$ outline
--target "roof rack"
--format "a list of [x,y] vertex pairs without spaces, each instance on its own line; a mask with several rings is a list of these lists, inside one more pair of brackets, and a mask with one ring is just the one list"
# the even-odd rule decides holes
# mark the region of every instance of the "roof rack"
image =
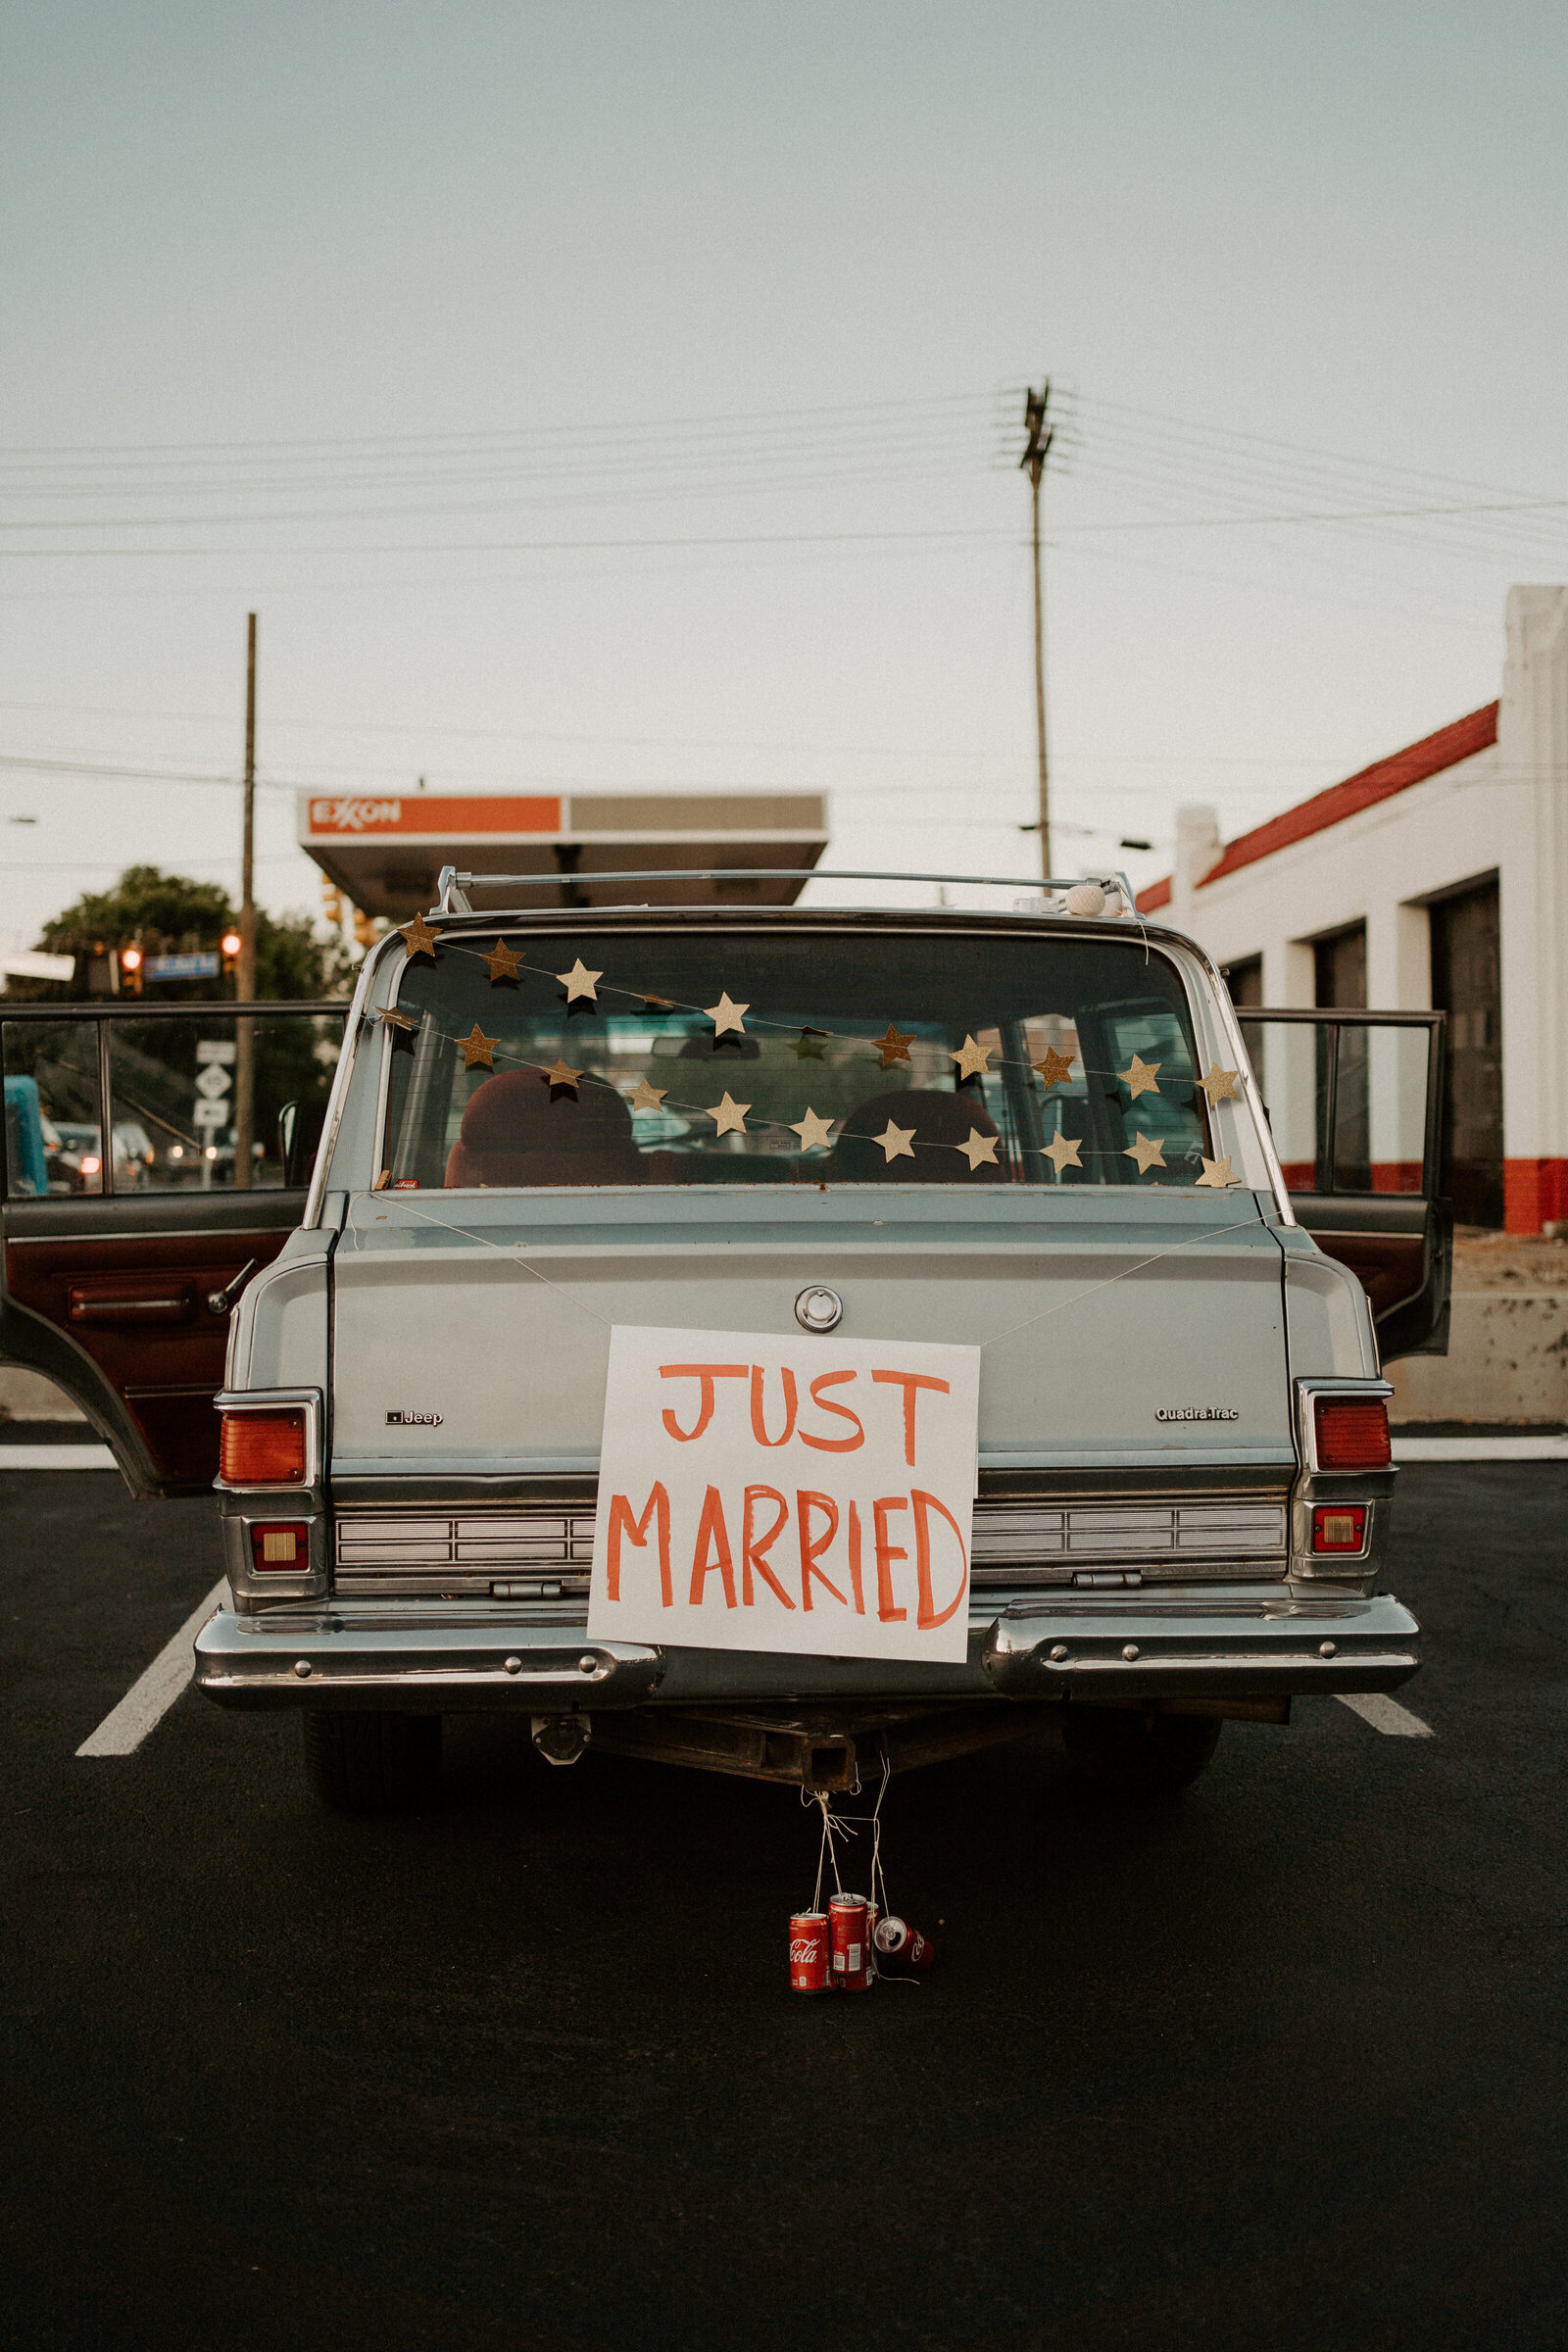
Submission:
[[819,867],[661,868],[632,871],[532,874],[485,873],[441,867],[433,914],[475,913],[466,894],[469,889],[555,888],[577,881],[601,883],[666,883],[672,881],[756,881],[765,878],[949,884],[1004,888],[1032,896],[1065,892],[1084,882],[1120,893],[1130,910],[1136,900],[1127,876],[1118,869],[1029,882],[1028,877],[921,872],[884,869],[824,869]]

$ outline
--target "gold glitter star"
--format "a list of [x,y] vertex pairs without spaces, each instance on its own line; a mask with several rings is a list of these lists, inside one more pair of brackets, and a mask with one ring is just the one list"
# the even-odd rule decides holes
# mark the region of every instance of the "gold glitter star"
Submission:
[[1071,1065],[1075,1056],[1064,1056],[1049,1047],[1043,1059],[1032,1063],[1033,1068],[1039,1073],[1046,1088],[1070,1081]]
[[986,1074],[989,1057],[998,1049],[979,1047],[972,1036],[966,1033],[961,1049],[948,1055],[957,1063],[960,1078]]
[[569,971],[555,975],[559,982],[565,987],[568,1005],[580,997],[593,1003],[597,1003],[596,981],[603,976],[601,971],[589,971],[578,956]]
[[1157,1073],[1161,1065],[1143,1062],[1135,1051],[1128,1068],[1118,1073],[1119,1079],[1128,1086],[1133,1102],[1147,1091],[1158,1092]]
[[885,1036],[872,1042],[881,1054],[881,1067],[886,1069],[900,1062],[910,1063],[910,1056],[907,1049],[913,1041],[913,1033],[906,1034],[900,1033],[890,1021]]
[[1233,1173],[1231,1159],[1227,1156],[1214,1161],[1202,1156],[1202,1173],[1197,1181],[1199,1188],[1226,1189],[1241,1182]]
[[1043,1155],[1050,1159],[1058,1178],[1067,1166],[1082,1167],[1080,1141],[1058,1133],[1049,1145],[1041,1148]]
[[966,1157],[971,1174],[983,1164],[997,1165],[996,1154],[998,1138],[994,1136],[984,1136],[977,1130],[971,1128],[967,1140],[955,1148]]
[[383,1025],[396,1031],[413,1033],[416,1026],[416,1021],[398,1007],[388,1007],[380,1014]]
[[901,1130],[890,1119],[884,1133],[873,1140],[884,1150],[885,1162],[891,1163],[894,1158],[901,1156],[914,1157],[912,1143],[915,1130]]
[[823,1058],[826,1033],[809,1028],[803,1028],[798,1039],[791,1049],[798,1060],[809,1058]]
[[485,1036],[476,1022],[467,1037],[460,1041],[464,1056],[466,1070],[478,1065],[494,1069],[493,1053],[499,1039]]
[[390,1185],[391,1177],[390,1167],[384,1167],[377,1176],[371,1189],[377,1192],[387,1189]]
[[791,1130],[800,1136],[802,1151],[828,1147],[833,1122],[831,1118],[823,1119],[808,1106],[802,1121],[791,1123]]
[[659,1110],[668,1090],[654,1089],[644,1078],[639,1083],[630,1101],[630,1106],[634,1112]]
[[517,954],[510,949],[502,939],[498,937],[494,950],[484,957],[488,967],[491,984],[506,980],[514,980],[518,977],[519,959]]
[[1211,1105],[1224,1099],[1238,1099],[1236,1081],[1239,1075],[1238,1069],[1225,1069],[1214,1062],[1199,1084]]
[[405,940],[408,956],[425,956],[435,961],[435,942],[442,935],[440,929],[432,929],[421,916],[416,916],[409,924],[400,928],[400,935]]
[[752,1105],[736,1103],[726,1089],[720,1103],[706,1109],[705,1113],[715,1121],[716,1136],[729,1132],[746,1133],[745,1118]]
[[718,1004],[714,1006],[703,1008],[708,1017],[713,1020],[715,1037],[731,1031],[744,1035],[744,1022],[742,1017],[749,1008],[748,1004],[737,1004],[731,1001],[726,992],[722,992]]
[[542,1071],[551,1088],[564,1087],[576,1092],[583,1071],[569,1067],[562,1058]]
[[1152,1166],[1165,1167],[1162,1141],[1146,1136],[1142,1131],[1136,1131],[1134,1146],[1127,1148],[1124,1154],[1136,1160],[1140,1174],[1145,1173]]

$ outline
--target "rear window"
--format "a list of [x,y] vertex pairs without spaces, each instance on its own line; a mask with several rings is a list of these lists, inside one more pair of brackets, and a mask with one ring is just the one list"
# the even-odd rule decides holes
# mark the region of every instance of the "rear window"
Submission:
[[390,1052],[382,1184],[425,1188],[836,1183],[1192,1186],[1212,1150],[1186,999],[1176,968],[1138,939],[831,931],[455,933],[402,968]]

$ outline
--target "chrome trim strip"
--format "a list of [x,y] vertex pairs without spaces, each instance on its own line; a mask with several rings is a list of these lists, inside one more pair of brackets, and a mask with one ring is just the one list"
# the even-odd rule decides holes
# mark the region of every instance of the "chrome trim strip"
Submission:
[[335,1150],[365,1019],[372,978],[384,948],[396,934],[390,932],[365,957],[345,1022],[343,1039],[300,1229],[312,1230],[320,1226],[330,1165]]

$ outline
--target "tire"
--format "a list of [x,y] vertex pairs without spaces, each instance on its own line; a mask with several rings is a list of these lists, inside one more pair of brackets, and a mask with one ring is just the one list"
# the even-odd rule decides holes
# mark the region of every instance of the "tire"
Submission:
[[306,1779],[318,1800],[335,1811],[359,1815],[404,1811],[416,1805],[430,1793],[440,1776],[442,1718],[377,1710],[312,1710],[301,1716]]
[[1142,1711],[1072,1703],[1065,1709],[1061,1733],[1063,1750],[1075,1774],[1106,1791],[1136,1796],[1178,1792],[1194,1783],[1214,1755],[1223,1724],[1218,1717],[1163,1715],[1146,1716]]

